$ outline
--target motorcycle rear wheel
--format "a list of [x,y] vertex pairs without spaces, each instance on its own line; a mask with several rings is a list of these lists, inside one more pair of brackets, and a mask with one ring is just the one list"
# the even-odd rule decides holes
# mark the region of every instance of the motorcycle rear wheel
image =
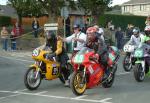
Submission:
[[83,72],[81,71],[77,72],[73,72],[73,73],[70,80],[70,86],[72,90],[73,93],[78,96],[83,95],[86,89],[86,77],[83,78],[82,75],[83,77]]
[[117,65],[113,65],[115,66],[112,68],[107,68],[109,69],[113,69],[111,75],[110,73],[111,76],[109,80],[109,76],[106,80],[103,81],[102,86],[102,87],[107,88],[109,88],[113,85],[115,77],[115,74],[117,70]]
[[27,89],[31,90],[35,90],[40,86],[41,82],[41,76],[40,71],[37,75],[37,78],[35,78],[35,76],[37,72],[35,68],[34,67],[30,67],[32,68],[29,68],[26,72],[24,76],[24,83]]

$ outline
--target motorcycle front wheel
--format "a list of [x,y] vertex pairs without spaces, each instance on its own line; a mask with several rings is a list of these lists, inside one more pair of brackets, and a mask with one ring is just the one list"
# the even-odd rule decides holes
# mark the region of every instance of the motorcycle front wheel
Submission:
[[130,62],[130,55],[126,55],[124,58],[123,63],[123,67],[126,72],[127,72],[131,71],[132,67],[132,64]]
[[138,63],[139,64],[135,64],[134,71],[134,76],[136,81],[138,82],[142,82],[144,80],[145,76],[145,71],[143,71],[142,64]]
[[72,90],[73,93],[78,96],[82,95],[85,91],[86,89],[86,77],[83,77],[83,72],[81,71],[77,71],[79,72],[73,72],[73,73],[70,80],[70,86]]
[[36,90],[39,86],[41,82],[41,76],[40,72],[36,71],[37,70],[33,67],[31,68],[29,68],[26,72],[24,78],[24,83],[27,89],[28,88],[30,90]]

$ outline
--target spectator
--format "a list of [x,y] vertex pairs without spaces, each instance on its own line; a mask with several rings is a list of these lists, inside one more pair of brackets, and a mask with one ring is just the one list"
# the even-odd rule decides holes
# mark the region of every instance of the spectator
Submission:
[[9,35],[7,30],[5,26],[3,26],[1,32],[1,36],[3,45],[3,49],[6,51],[7,51],[8,43],[8,37]]
[[109,30],[113,31],[114,29],[114,24],[113,26],[112,21],[113,20],[109,21],[107,25]]
[[81,51],[81,48],[83,48],[86,41],[86,35],[80,31],[80,26],[78,25],[74,25],[73,27],[74,33],[70,36],[66,38],[64,38],[58,37],[61,39],[65,42],[69,42],[68,43],[72,42],[73,50],[73,55],[72,56],[76,54],[80,49]]
[[132,24],[128,24],[126,34],[127,32],[127,37],[130,38],[132,36],[133,32],[132,33],[134,26]]
[[147,16],[149,17],[147,17],[145,22],[146,26],[150,25],[150,15]]
[[116,32],[115,35],[116,40],[117,44],[117,47],[120,51],[122,49],[122,45],[123,37],[123,33],[121,29],[121,27],[118,27]]
[[32,28],[34,32],[34,37],[37,38],[38,36],[39,23],[35,17],[34,20],[32,23]]
[[16,39],[19,35],[20,37],[23,31],[22,27],[18,24],[18,22],[16,22],[16,25],[15,23],[13,30],[12,28],[10,39],[11,37],[11,48],[12,50],[16,50]]

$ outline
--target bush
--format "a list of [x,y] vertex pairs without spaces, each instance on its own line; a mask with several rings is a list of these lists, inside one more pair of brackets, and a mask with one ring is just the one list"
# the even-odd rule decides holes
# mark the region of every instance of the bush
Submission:
[[0,26],[4,26],[3,25],[7,26],[11,24],[11,17],[5,16],[0,16]]
[[116,26],[114,27],[119,27],[120,26],[124,31],[126,29],[128,24],[132,24],[140,28],[142,32],[143,29],[144,31],[146,17],[142,16],[128,15],[119,15],[109,14],[106,14],[102,15],[99,19],[99,24],[105,27],[106,27],[107,22],[112,20],[112,24]]

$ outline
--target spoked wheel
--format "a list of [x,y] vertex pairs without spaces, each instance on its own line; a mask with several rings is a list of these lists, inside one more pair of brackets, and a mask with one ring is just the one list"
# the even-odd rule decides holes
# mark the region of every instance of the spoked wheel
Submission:
[[145,70],[144,72],[141,64],[135,64],[134,71],[134,76],[137,82],[142,82],[144,80],[145,76]]
[[130,55],[126,55],[124,58],[123,63],[123,67],[126,72],[127,72],[131,71],[132,67],[132,64],[130,62]]
[[27,89],[28,88],[30,90],[34,90],[38,88],[41,82],[41,76],[40,72],[36,71],[36,69],[34,68],[29,68],[26,72],[24,78],[24,83]]
[[79,71],[80,72],[73,72],[73,73],[70,80],[70,86],[74,94],[78,96],[83,94],[85,92],[86,88],[86,77],[83,77],[83,72]]

